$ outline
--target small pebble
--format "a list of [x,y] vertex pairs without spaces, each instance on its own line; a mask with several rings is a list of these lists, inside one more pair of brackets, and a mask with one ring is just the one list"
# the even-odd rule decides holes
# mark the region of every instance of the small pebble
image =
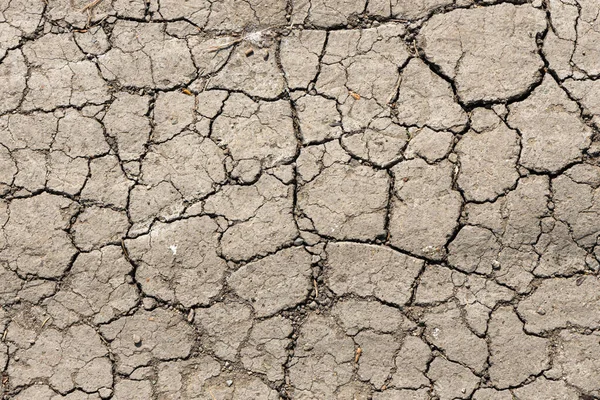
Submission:
[[232,386],[233,382],[232,380],[227,380],[226,383],[228,387]]
[[600,142],[595,142],[593,143],[592,143],[587,152],[591,155],[594,156],[600,155]]
[[194,317],[194,311],[195,310],[191,309],[190,310],[187,317],[187,320],[190,324],[193,321]]
[[142,305],[145,310],[151,310],[155,308],[156,306],[156,302],[154,299],[146,297],[142,301]]
[[133,341],[135,345],[140,345],[142,341],[142,339],[139,335],[135,334],[133,336]]

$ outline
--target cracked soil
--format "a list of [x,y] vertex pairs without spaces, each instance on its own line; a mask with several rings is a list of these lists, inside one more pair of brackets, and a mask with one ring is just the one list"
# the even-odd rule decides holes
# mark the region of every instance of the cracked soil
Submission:
[[600,0],[0,0],[0,399],[25,400],[600,400]]

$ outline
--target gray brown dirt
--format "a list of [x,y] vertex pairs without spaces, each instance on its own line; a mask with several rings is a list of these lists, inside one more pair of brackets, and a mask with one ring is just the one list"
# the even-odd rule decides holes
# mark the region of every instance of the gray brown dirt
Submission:
[[0,0],[0,399],[9,400],[600,400],[600,1],[585,0]]

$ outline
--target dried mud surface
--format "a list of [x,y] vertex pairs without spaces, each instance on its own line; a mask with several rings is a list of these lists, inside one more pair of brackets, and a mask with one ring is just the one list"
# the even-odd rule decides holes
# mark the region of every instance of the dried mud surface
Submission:
[[337,400],[600,400],[600,1],[591,0],[94,0],[0,0],[0,398],[20,400]]

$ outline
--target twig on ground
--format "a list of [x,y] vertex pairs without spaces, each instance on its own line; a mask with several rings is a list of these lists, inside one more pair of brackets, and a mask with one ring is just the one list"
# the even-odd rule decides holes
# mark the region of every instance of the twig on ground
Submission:
[[204,87],[202,91],[205,91],[207,88],[209,84],[211,79],[212,79],[212,76],[208,76],[210,77],[206,80]]
[[208,49],[208,52],[216,52],[221,50],[226,49],[239,43],[244,39],[240,38],[233,41],[229,42],[228,42],[224,44],[216,46],[214,46]]
[[359,360],[362,353],[362,348],[358,347],[355,352],[355,356],[354,361],[355,364],[358,363]]
[[211,390],[209,388],[208,390],[210,395],[212,399],[212,400],[216,400],[216,399],[213,394]]
[[122,238],[120,242],[123,254],[127,262],[131,262],[128,251],[126,247],[123,239]]
[[42,329],[50,319],[52,317],[47,317],[43,322],[41,326]]
[[93,0],[93,1],[89,3],[81,9],[81,12],[84,12],[88,10],[91,10],[99,4],[102,0]]
[[400,73],[399,75],[395,85],[392,93],[387,102],[388,105],[391,105],[393,101],[396,97],[402,81],[402,76]]

